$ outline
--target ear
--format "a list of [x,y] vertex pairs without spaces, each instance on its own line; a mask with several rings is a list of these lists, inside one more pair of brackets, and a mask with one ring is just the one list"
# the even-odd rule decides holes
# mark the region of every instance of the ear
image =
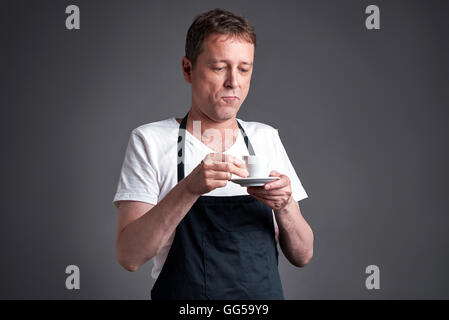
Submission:
[[182,60],[182,67],[184,78],[186,82],[191,83],[192,71],[193,69],[191,61],[186,57],[184,56]]

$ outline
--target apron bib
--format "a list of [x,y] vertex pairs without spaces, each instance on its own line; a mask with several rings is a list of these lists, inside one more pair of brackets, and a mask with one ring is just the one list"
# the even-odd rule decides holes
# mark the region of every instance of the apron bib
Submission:
[[[200,196],[176,228],[175,236],[164,265],[151,291],[151,299],[156,300],[228,300],[241,299],[245,300],[284,299],[278,268],[278,252],[275,240],[272,211],[270,207],[250,195],[240,195],[236,196]],[[185,131],[188,113],[180,124],[178,140],[178,182],[184,178],[184,159]],[[242,126],[237,122],[250,155],[254,155],[254,150]]]

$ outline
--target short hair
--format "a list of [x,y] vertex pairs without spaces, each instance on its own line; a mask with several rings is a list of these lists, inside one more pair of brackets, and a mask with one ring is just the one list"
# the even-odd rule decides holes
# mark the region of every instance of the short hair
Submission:
[[187,33],[185,48],[185,55],[191,62],[193,67],[202,50],[202,45],[205,39],[212,33],[216,33],[238,37],[243,39],[251,43],[256,47],[256,36],[254,28],[247,19],[225,10],[217,8],[198,15],[194,20]]

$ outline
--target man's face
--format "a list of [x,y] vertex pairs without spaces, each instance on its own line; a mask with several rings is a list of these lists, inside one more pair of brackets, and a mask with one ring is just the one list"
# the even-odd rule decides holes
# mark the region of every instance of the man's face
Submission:
[[240,107],[248,94],[253,67],[254,53],[254,45],[240,38],[215,33],[210,35],[204,40],[201,53],[198,57],[195,66],[190,75],[185,74],[186,66],[191,63],[187,58],[183,58],[184,73],[186,80],[192,84],[192,99],[193,107],[211,119],[217,121],[227,120],[235,117]]

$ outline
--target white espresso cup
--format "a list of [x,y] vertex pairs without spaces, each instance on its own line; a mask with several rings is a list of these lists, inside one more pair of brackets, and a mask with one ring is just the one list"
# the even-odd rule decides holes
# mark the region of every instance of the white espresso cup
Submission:
[[247,156],[243,156],[242,158],[245,163],[246,169],[248,172],[248,177],[246,178],[264,178],[268,177],[268,164],[267,160],[263,157],[254,155],[251,155]]

